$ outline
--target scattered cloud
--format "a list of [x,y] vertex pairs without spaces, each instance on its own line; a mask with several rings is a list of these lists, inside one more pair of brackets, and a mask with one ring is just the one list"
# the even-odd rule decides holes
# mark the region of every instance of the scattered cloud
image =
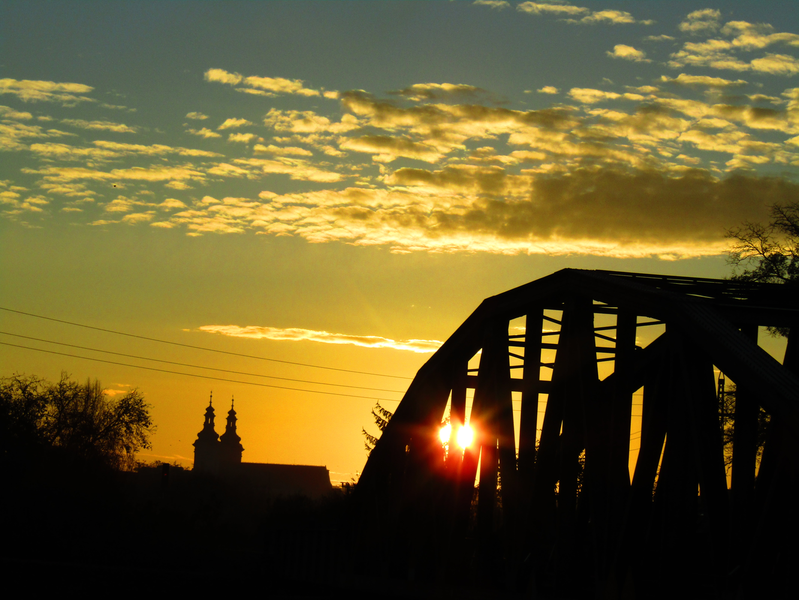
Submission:
[[252,122],[245,119],[233,118],[228,118],[216,129],[221,130],[232,128],[238,128],[243,126],[252,125]]
[[136,133],[137,129],[128,125],[99,120],[88,121],[80,119],[62,119],[60,123],[83,129],[91,130],[110,131],[118,133]]
[[201,137],[208,138],[217,138],[221,137],[221,134],[207,128],[203,128],[199,130],[191,129],[186,129],[187,133]]
[[720,25],[719,21],[721,17],[720,11],[716,9],[704,9],[690,12],[686,17],[684,21],[680,23],[679,27],[680,31],[693,34],[698,34],[702,33],[713,32],[719,29]]
[[248,143],[258,136],[252,133],[231,133],[228,137],[228,141],[231,142]]
[[18,80],[6,78],[0,80],[0,94],[12,94],[26,102],[35,102],[39,101],[50,102],[57,102],[63,104],[74,104],[80,102],[93,102],[94,100],[86,96],[94,90],[91,86],[77,83],[64,83],[35,80]]
[[638,62],[652,62],[646,58],[646,54],[642,51],[636,49],[630,46],[622,44],[614,45],[614,50],[605,53],[612,58],[618,58]]
[[207,325],[199,327],[199,331],[220,334],[225,336],[255,339],[265,339],[277,341],[307,341],[330,344],[347,345],[353,345],[369,348],[385,348],[423,353],[434,353],[443,343],[436,340],[395,340],[378,336],[345,334],[296,328],[279,328],[262,326]]
[[475,0],[472,4],[486,6],[493,9],[502,9],[509,8],[510,6],[509,2],[505,0]]
[[482,95],[487,94],[486,90],[473,86],[464,84],[434,83],[426,83],[424,84],[415,84],[401,90],[390,92],[392,94],[404,96],[415,101],[442,100],[472,100]]
[[578,15],[590,12],[589,9],[568,4],[560,4],[528,1],[517,5],[517,11],[538,15],[543,14],[555,14],[560,16],[569,15]]
[[209,82],[221,83],[236,87],[238,91],[260,95],[273,96],[279,94],[292,94],[304,96],[321,96],[319,91],[304,87],[304,82],[300,80],[294,80],[276,77],[243,76],[237,73],[231,73],[219,68],[210,68],[204,74],[204,79]]
[[551,94],[558,94],[559,92],[558,88],[557,88],[553,86],[545,86],[537,90],[540,93],[553,95]]
[[186,114],[186,118],[194,120],[205,120],[209,118],[208,116],[200,112],[190,112]]

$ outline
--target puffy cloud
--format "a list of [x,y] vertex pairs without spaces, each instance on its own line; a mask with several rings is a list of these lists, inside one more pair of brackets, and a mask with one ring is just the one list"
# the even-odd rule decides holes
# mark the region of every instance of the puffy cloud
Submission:
[[272,108],[263,119],[263,124],[280,132],[307,133],[328,133],[332,134],[343,133],[359,127],[358,119],[354,115],[345,114],[338,123],[333,122],[328,118],[317,114],[312,111],[281,110]]
[[716,9],[704,9],[690,12],[684,21],[679,24],[679,29],[684,32],[695,34],[716,31],[719,27],[719,19],[722,17],[720,11]]
[[[580,23],[598,23],[621,24],[629,24],[636,23],[635,18],[629,13],[625,11],[615,10],[604,10],[595,12],[580,19]],[[647,21],[646,24],[651,23]]]
[[557,88],[553,86],[545,86],[539,89],[538,88],[538,93],[549,94],[558,94],[559,92],[558,88]]
[[186,118],[194,120],[205,120],[209,118],[208,116],[200,112],[190,112],[186,114]]
[[747,86],[747,81],[739,79],[734,81],[718,77],[703,76],[681,73],[677,78],[670,78],[667,76],[661,76],[660,81],[669,84],[690,87],[733,88]]
[[120,143],[109,141],[98,140],[93,142],[93,146],[87,147],[80,147],[50,142],[33,144],[28,148],[34,153],[51,159],[66,160],[85,160],[100,161],[117,160],[129,156],[164,156],[172,154],[197,157],[219,157],[221,154],[201,150],[155,144],[149,146],[145,145]]
[[89,130],[93,130],[110,131],[120,133],[135,133],[138,129],[123,124],[115,123],[108,121],[99,121],[101,120],[88,121],[80,119],[62,119],[61,122],[67,125]]
[[30,120],[33,118],[31,113],[27,112],[18,111],[10,107],[6,106],[0,105],[0,119]]
[[280,341],[307,341],[330,344],[338,344],[353,345],[370,348],[386,348],[409,351],[420,353],[434,353],[443,343],[436,340],[395,340],[378,336],[345,334],[296,328],[279,328],[264,326],[207,325],[199,327],[200,331],[228,336],[255,339],[264,339]]
[[565,4],[545,3],[528,1],[520,4],[516,7],[518,11],[530,14],[555,14],[560,16],[569,15],[578,15],[590,12],[587,8]]
[[221,137],[221,134],[207,128],[203,128],[199,130],[191,129],[187,129],[186,131],[191,134],[201,137],[208,138],[217,138]]
[[221,130],[232,128],[238,128],[243,126],[252,125],[252,122],[245,119],[232,118],[228,118],[216,129]]
[[37,139],[59,137],[74,135],[69,133],[53,129],[46,129],[37,125],[29,125],[18,121],[6,120],[0,122],[0,151],[16,151],[26,149],[25,141],[32,138]]
[[228,137],[228,141],[231,142],[249,143],[253,139],[257,137],[254,133],[231,133]]
[[172,154],[177,154],[182,156],[205,157],[218,157],[222,155],[214,152],[196,149],[170,146],[158,144],[149,145],[131,144],[99,140],[92,143],[102,149],[114,151],[120,154],[129,154],[157,156]]
[[645,53],[630,46],[622,44],[614,45],[614,50],[605,53],[612,58],[618,58],[638,62],[652,62],[647,59]]
[[236,86],[242,85],[236,90],[248,93],[252,93],[269,96],[279,94],[292,94],[304,96],[320,96],[320,91],[304,87],[303,80],[293,80],[277,77],[243,76],[237,73],[231,73],[221,69],[213,68],[207,70],[204,75],[206,81]]
[[423,84],[415,84],[401,90],[390,92],[392,94],[405,96],[415,101],[430,100],[446,100],[473,99],[483,94],[487,93],[484,89],[466,84],[432,83],[425,83]]
[[[776,43],[795,47],[799,45],[799,34],[773,32],[773,26],[765,24],[752,24],[741,21],[728,22],[721,30],[721,34],[731,39],[710,39],[703,42],[686,42],[682,49],[670,56],[669,66],[679,68],[687,65],[739,71],[750,71],[778,75],[790,76],[799,72],[799,59],[791,55],[772,53],[750,59],[737,57],[736,52],[761,50]],[[704,13],[709,11],[698,11]]]
[[492,9],[499,9],[501,10],[510,7],[510,3],[505,0],[474,0],[473,4],[487,6]]
[[436,162],[442,158],[442,154],[433,147],[405,139],[400,139],[387,136],[365,136],[357,138],[342,138],[340,145],[341,149],[374,154],[373,160],[380,162],[390,162],[400,157],[410,158],[432,163]]
[[112,182],[119,181],[161,182],[197,180],[205,181],[206,175],[192,166],[179,166],[158,165],[149,167],[135,167],[105,171],[82,167],[49,167],[41,169],[21,169],[25,173],[42,175],[45,180],[53,182],[69,182],[77,180],[88,180]]
[[255,144],[253,148],[254,152],[266,153],[281,156],[287,155],[302,156],[313,156],[312,152],[304,148],[298,147],[280,147],[270,144],[268,147],[261,144]]
[[621,98],[621,94],[613,92],[606,92],[601,90],[586,88],[573,88],[568,92],[569,96],[580,103],[591,104],[607,100],[611,100]]
[[59,102],[63,104],[72,104],[85,101],[95,101],[85,96],[94,90],[91,86],[75,83],[63,83],[35,80],[18,80],[5,78],[0,80],[0,94],[12,94],[27,102],[36,101]]
[[134,224],[140,223],[147,222],[151,221],[154,217],[154,213],[150,212],[145,212],[141,213],[131,213],[124,216],[121,220],[123,223]]

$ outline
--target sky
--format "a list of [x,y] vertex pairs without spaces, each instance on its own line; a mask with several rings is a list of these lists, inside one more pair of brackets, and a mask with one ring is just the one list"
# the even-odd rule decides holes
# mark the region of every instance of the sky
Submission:
[[393,411],[414,373],[485,298],[565,268],[600,269],[727,278],[725,232],[746,222],[766,222],[772,204],[799,200],[799,15],[793,2],[507,2],[501,1],[51,2],[10,0],[0,10],[0,377],[17,373],[99,379],[112,395],[138,388],[150,403],[158,429],[142,459],[192,464],[194,442],[212,392],[220,434],[233,397],[246,461],[326,465],[334,482],[356,479],[366,459],[361,428],[376,433],[370,412],[376,401]]

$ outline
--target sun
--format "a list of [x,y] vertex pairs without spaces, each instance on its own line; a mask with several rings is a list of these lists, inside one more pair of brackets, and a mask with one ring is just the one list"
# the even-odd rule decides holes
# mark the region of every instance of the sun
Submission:
[[[457,445],[462,449],[468,448],[472,443],[474,439],[474,432],[470,425],[464,425],[457,430],[456,437]],[[452,433],[452,428],[448,422],[439,429],[439,437],[442,445],[448,444]]]
[[464,449],[468,448],[472,443],[474,439],[474,431],[470,425],[463,425],[458,431],[456,436],[456,440],[459,446]]

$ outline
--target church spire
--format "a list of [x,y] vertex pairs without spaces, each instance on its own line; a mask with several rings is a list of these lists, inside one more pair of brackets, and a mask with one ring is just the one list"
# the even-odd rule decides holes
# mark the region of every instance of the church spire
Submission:
[[195,453],[194,470],[201,472],[217,472],[219,464],[219,437],[215,430],[215,415],[212,403],[212,391],[209,404],[205,412],[204,422],[202,430],[198,434],[197,439],[194,443]]
[[234,400],[232,397],[231,404],[231,408],[227,416],[225,433],[220,437],[221,457],[221,462],[224,467],[241,464],[241,460],[243,451],[243,447],[241,444],[241,439],[236,430],[236,423],[237,419],[234,407]]

